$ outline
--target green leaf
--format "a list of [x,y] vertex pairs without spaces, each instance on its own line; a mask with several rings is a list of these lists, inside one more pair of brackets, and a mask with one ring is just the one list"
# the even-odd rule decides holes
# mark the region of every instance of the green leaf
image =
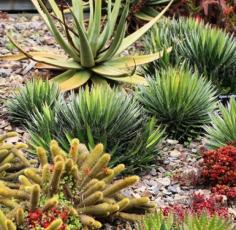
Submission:
[[168,9],[172,3],[174,1],[172,0],[163,10],[162,12],[146,24],[138,30],[125,38],[122,43],[119,49],[116,53],[116,55],[117,55],[124,51],[124,50],[135,42],[149,30],[162,16]]
[[[163,51],[152,54],[146,55],[128,56],[121,57],[115,58],[110,61],[106,62],[106,65],[112,66],[118,68],[127,68],[136,66],[149,63],[162,57],[164,53],[164,51]],[[171,52],[172,49],[170,47],[167,51],[167,52]]]
[[102,5],[102,1],[100,0],[96,0],[95,3],[95,13],[93,23],[91,27],[91,29],[88,34],[90,45],[94,56],[96,55],[99,36],[100,34],[101,21]]
[[117,77],[128,75],[128,72],[126,71],[124,71],[120,69],[118,69],[108,65],[100,65],[95,67],[94,68],[93,66],[92,71],[100,75],[114,76]]
[[81,58],[80,56],[81,65],[84,67],[91,67],[95,65],[93,53],[88,40],[86,33],[82,27],[80,23],[77,19],[72,10],[71,12],[77,27],[80,38],[80,44]]
[[39,3],[44,13],[47,17],[47,20],[50,25],[51,31],[53,33],[54,37],[59,44],[69,56],[73,58],[74,60],[79,61],[79,56],[76,50],[71,46],[70,46],[61,34],[57,28],[54,21],[52,19],[46,7],[41,0],[37,0]]
[[60,83],[60,87],[61,91],[66,91],[74,89],[79,87],[86,83],[90,78],[91,75],[92,74],[87,71],[82,70],[77,72],[69,79],[64,81],[65,82]]
[[118,81],[131,84],[143,85],[147,85],[147,82],[145,78],[141,76],[134,74],[135,75],[124,77],[119,77],[103,76],[106,78],[111,80]]

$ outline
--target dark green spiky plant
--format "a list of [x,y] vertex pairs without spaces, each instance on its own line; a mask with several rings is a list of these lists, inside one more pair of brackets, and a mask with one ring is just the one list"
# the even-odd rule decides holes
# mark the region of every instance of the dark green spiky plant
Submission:
[[42,106],[47,105],[52,108],[55,104],[59,97],[59,87],[54,83],[50,83],[47,81],[39,80],[35,80],[34,78],[34,80],[27,82],[25,86],[15,93],[13,99],[10,99],[7,104],[9,114],[9,118],[12,122],[22,124],[26,124],[26,123],[29,119],[31,114],[37,110],[37,111],[42,112]]
[[234,67],[236,62],[236,45],[235,38],[231,35],[219,29],[211,27],[210,25],[204,25],[203,22],[198,22],[193,19],[180,18],[176,20],[163,19],[160,23],[149,31],[143,40],[148,53],[156,52],[171,46],[173,51],[169,54],[165,54],[163,58],[147,65],[145,69],[149,74],[156,68],[168,67],[171,65],[178,65],[186,62],[193,69],[195,69],[209,79],[223,91],[235,91]]
[[219,109],[218,113],[211,114],[210,119],[211,117],[211,123],[210,125],[205,127],[207,144],[206,142],[206,144],[209,149],[215,149],[223,146],[227,144],[234,143],[236,139],[236,103],[235,99],[231,98],[226,108],[223,104],[219,104]]
[[[64,51],[66,55],[61,55],[50,52],[35,51],[27,52],[15,42],[10,34],[7,35],[11,41],[19,50],[21,54],[2,56],[0,59],[5,60],[19,60],[29,58],[39,63],[40,68],[55,68],[64,72],[51,80],[58,82],[62,91],[65,91],[77,88],[91,80],[95,84],[104,84],[108,81],[123,82],[133,84],[146,84],[145,78],[140,76],[135,73],[135,67],[152,61],[160,58],[161,53],[157,53],[148,55],[121,56],[119,55],[135,42],[153,26],[165,12],[168,8],[170,4],[158,15],[140,29],[125,38],[126,28],[126,20],[129,9],[129,1],[127,1],[120,17],[119,12],[121,5],[121,0],[115,0],[113,5],[112,0],[108,0],[106,10],[108,14],[102,19],[102,0],[89,0],[89,22],[87,27],[84,21],[84,9],[82,0],[72,0],[72,5],[69,9],[73,22],[71,26],[66,20],[66,16],[63,10],[58,7],[54,0],[48,1],[53,12],[52,16],[41,0],[31,0],[37,10],[43,19],[58,44]],[[58,29],[53,18],[60,24],[62,32]]]
[[139,170],[146,167],[150,167],[150,164],[157,153],[156,145],[163,139],[163,129],[156,126],[155,119],[149,119],[144,113],[141,107],[135,99],[131,95],[127,95],[117,89],[112,90],[107,87],[96,87],[91,90],[88,88],[80,91],[78,95],[72,94],[67,101],[62,100],[56,107],[56,111],[52,111],[46,106],[43,114],[37,113],[32,116],[32,121],[28,125],[29,134],[31,134],[33,145],[45,144],[43,146],[47,148],[47,141],[54,138],[62,145],[66,151],[68,148],[68,140],[75,136],[88,145],[90,149],[94,147],[95,143],[99,142],[103,143],[107,151],[111,153],[113,157],[112,163],[125,162],[129,170]]
[[191,19],[186,20],[186,19],[181,18],[178,20],[166,18],[162,18],[157,24],[152,27],[143,38],[142,42],[143,41],[146,52],[151,53],[157,52],[161,50],[166,50],[170,47],[172,47],[172,53],[165,52],[162,58],[151,63],[143,66],[144,72],[150,76],[154,73],[156,69],[160,70],[163,68],[168,68],[171,66],[175,66],[181,64],[181,66],[183,61],[179,52],[178,53],[180,43],[183,43],[185,38],[185,33],[190,32],[193,30],[199,30],[200,27],[203,27],[203,24],[198,24],[195,20]]
[[192,74],[192,72],[186,69],[169,68],[169,69],[163,71],[156,75],[155,79],[150,79],[147,87],[140,87],[138,93],[138,99],[148,114],[156,117],[159,123],[166,126],[166,130],[169,136],[184,142],[189,137],[194,137],[198,135],[203,125],[209,123],[210,121],[209,113],[211,113],[215,107],[215,97],[216,93],[211,83],[196,74]]
[[[0,215],[0,226],[2,230],[18,229],[27,229],[31,230],[35,229],[58,230],[64,229],[79,230],[83,225],[83,229],[98,229],[102,227],[102,222],[99,222],[104,218],[120,218],[132,221],[142,220],[144,212],[152,212],[156,207],[155,203],[150,201],[147,197],[134,198],[124,196],[121,192],[122,189],[134,184],[139,180],[138,176],[130,176],[114,181],[114,178],[124,170],[124,165],[120,164],[113,168],[108,168],[108,164],[110,160],[111,156],[104,152],[103,144],[98,144],[90,153],[84,144],[80,144],[79,139],[72,139],[70,150],[66,153],[61,149],[56,141],[52,141],[50,145],[50,150],[53,157],[52,164],[48,161],[46,152],[42,147],[37,148],[39,167],[30,167],[24,170],[24,175],[19,176],[20,186],[18,190],[10,188],[5,183],[0,183],[0,204],[1,208]],[[2,211],[6,211],[6,216]],[[5,202],[8,200],[12,202]]]

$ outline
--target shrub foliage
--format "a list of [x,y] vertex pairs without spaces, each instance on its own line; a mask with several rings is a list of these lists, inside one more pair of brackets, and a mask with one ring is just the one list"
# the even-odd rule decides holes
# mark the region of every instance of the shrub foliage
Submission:
[[134,170],[149,166],[153,159],[157,150],[156,146],[163,137],[163,129],[157,126],[154,118],[150,119],[144,114],[143,110],[136,100],[129,95],[127,95],[115,89],[100,87],[96,87],[91,90],[87,88],[76,95],[72,94],[66,101],[62,98],[53,112],[49,107],[45,107],[43,113],[35,113],[32,117],[32,122],[28,124],[28,128],[35,146],[40,144],[47,148],[49,140],[54,138],[59,141],[65,150],[69,148],[68,144],[72,137],[75,136],[88,145],[91,150],[94,146],[94,143],[100,142],[104,144],[106,150],[112,154],[113,158],[112,163],[125,162],[130,170]]
[[189,70],[184,69],[170,68],[171,69],[164,70],[157,74],[156,73],[155,79],[150,79],[147,87],[139,87],[138,97],[140,102],[148,114],[156,117],[159,123],[166,126],[166,130],[168,135],[179,140],[184,140],[188,137],[192,137],[198,134],[204,124],[207,124],[210,120],[209,115],[215,107],[215,91],[210,82],[196,74],[192,74]]
[[34,80],[27,82],[26,86],[25,86],[15,93],[13,99],[9,100],[9,103],[7,104],[9,113],[9,117],[12,122],[22,124],[26,124],[26,123],[29,119],[32,113],[38,110],[38,111],[42,112],[42,109],[44,105],[46,105],[50,107],[53,107],[58,99],[59,95],[59,90],[58,86],[54,83],[52,83],[52,84],[47,81],[39,80]]

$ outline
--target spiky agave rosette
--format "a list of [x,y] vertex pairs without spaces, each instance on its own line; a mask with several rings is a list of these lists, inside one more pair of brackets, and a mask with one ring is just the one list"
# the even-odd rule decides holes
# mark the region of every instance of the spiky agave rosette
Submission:
[[[127,220],[134,221],[142,218],[145,211],[151,211],[155,209],[155,204],[150,201],[148,197],[134,198],[128,198],[119,191],[135,183],[139,180],[138,176],[129,176],[113,182],[113,179],[125,169],[124,165],[120,164],[113,168],[108,168],[108,164],[110,160],[110,155],[104,152],[103,145],[99,144],[89,153],[85,145],[79,143],[79,139],[73,139],[69,153],[65,153],[58,145],[57,141],[51,141],[50,150],[53,157],[53,164],[48,163],[46,151],[41,147],[37,149],[39,164],[39,168],[30,167],[24,170],[24,175],[19,176],[20,186],[19,190],[12,189],[6,184],[0,184],[0,204],[12,210],[5,215],[0,212],[0,227],[5,230],[12,229],[16,229],[16,227],[9,228],[8,226],[17,226],[17,229],[34,229],[36,227],[46,227],[46,229],[80,229],[79,221],[84,228],[101,228],[102,224],[97,219],[111,217],[123,218]],[[7,200],[14,200],[14,206],[5,202]],[[138,214],[134,213],[138,210]]]
[[[8,32],[8,36],[12,43],[20,50],[20,54],[1,56],[0,60],[20,60],[30,58],[38,63],[37,68],[49,68],[58,69],[64,72],[51,80],[58,82],[62,91],[70,90],[81,86],[90,80],[95,84],[103,84],[107,81],[115,81],[133,84],[146,84],[145,78],[135,73],[136,66],[151,62],[161,57],[163,52],[145,55],[120,56],[121,53],[134,43],[152,27],[167,10],[170,4],[158,15],[141,28],[132,34],[125,37],[126,29],[126,20],[129,9],[129,1],[127,1],[120,17],[119,15],[121,4],[121,0],[115,0],[113,5],[112,0],[108,0],[107,7],[107,14],[103,19],[102,12],[102,0],[89,0],[89,22],[87,27],[84,21],[84,8],[82,0],[72,0],[72,6],[68,8],[72,16],[73,23],[71,27],[66,20],[66,16],[64,10],[59,8],[54,0],[47,1],[53,12],[52,16],[41,0],[32,0],[32,2],[46,24],[56,41],[64,51],[66,55],[61,55],[52,52],[36,51],[27,52],[17,44]],[[58,22],[63,33],[58,30],[54,20]]]

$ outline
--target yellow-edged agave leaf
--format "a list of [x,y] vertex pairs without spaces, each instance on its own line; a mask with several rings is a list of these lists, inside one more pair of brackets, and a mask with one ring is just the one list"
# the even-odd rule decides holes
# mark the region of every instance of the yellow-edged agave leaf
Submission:
[[48,23],[49,23],[51,28],[51,32],[53,33],[54,37],[56,40],[68,55],[74,59],[74,60],[79,61],[79,55],[75,49],[71,46],[70,46],[66,40],[61,34],[57,28],[54,21],[53,21],[51,16],[46,7],[41,0],[37,0],[39,3],[44,13],[47,17]]
[[100,75],[120,77],[124,76],[129,75],[129,72],[127,71],[112,67],[113,66],[105,65],[100,65],[95,67],[94,68],[93,66],[92,71]]
[[91,30],[88,31],[88,35],[91,48],[94,56],[96,55],[99,36],[100,34],[101,21],[102,5],[102,0],[96,0],[95,3],[95,11],[93,23],[91,27],[90,26]]
[[142,20],[146,21],[150,21],[155,17],[149,16],[151,15],[146,14],[143,12],[140,12],[133,14],[136,15],[134,16]]
[[3,61],[18,61],[23,60],[28,58],[29,57],[22,53],[16,53],[18,54],[4,55],[0,56],[0,60]]
[[[37,55],[38,56],[50,58],[54,59],[61,58],[66,58],[66,56],[58,54],[46,52],[35,51],[31,51],[27,53],[31,56]],[[23,60],[28,58],[28,56],[27,56],[23,53],[16,53],[18,54],[4,55],[0,56],[0,60],[7,61],[18,61]]]
[[78,30],[80,42],[80,61],[82,66],[87,67],[91,67],[95,65],[95,63],[93,53],[87,37],[87,35],[85,31],[82,27],[80,23],[77,19],[72,10],[71,13],[73,17]]
[[80,24],[83,28],[84,30],[84,17],[83,8],[84,10],[83,1],[81,0],[72,0],[72,10],[75,16],[79,22]]
[[49,81],[51,81],[59,83],[61,83],[69,79],[73,76],[74,76],[77,71],[78,70],[68,70],[64,72],[56,77],[54,77],[54,78]]
[[[153,61],[158,59],[162,57],[164,53],[164,51],[161,51],[153,54],[143,55],[128,56],[120,57],[113,59],[112,60],[107,62],[106,65],[108,65],[117,68],[125,68],[134,67],[138,65],[146,64]],[[171,52],[172,48],[169,48],[165,51],[167,52]]]
[[[54,58],[47,57],[47,55],[44,56],[43,57],[41,52],[40,54],[40,51],[38,56],[37,54],[38,52],[27,52],[16,43],[9,33],[7,34],[9,39],[13,44],[13,45],[19,49],[19,51],[29,58],[37,62],[38,62],[54,66],[59,67],[65,69],[81,69],[81,66],[76,62],[72,59],[72,60],[65,58],[58,58],[54,59]],[[49,55],[48,53],[48,57]]]
[[107,81],[103,78],[98,76],[92,76],[91,79],[93,83],[94,86],[100,86],[100,85],[104,86],[109,87],[109,85]]
[[37,9],[38,12],[43,19],[46,24],[50,30],[51,32],[51,27],[46,15],[45,14],[42,10],[38,1],[39,0],[31,0],[31,1],[36,9]]
[[115,55],[121,44],[124,38],[125,34],[126,26],[125,24],[128,13],[129,6],[128,3],[127,3],[123,11],[118,25],[117,28],[114,38],[112,41],[110,46],[106,52],[101,55],[96,62],[99,63],[104,61],[109,60]]
[[161,13],[160,13],[154,18],[150,21],[135,32],[123,39],[123,41],[119,49],[116,53],[116,55],[117,55],[124,51],[124,50],[135,42],[149,30],[163,15],[168,9],[173,2],[175,0],[172,0],[162,11]]
[[47,69],[51,70],[50,69],[54,70],[58,70],[62,69],[59,67],[46,64],[42,63],[36,63],[35,66],[37,69]]
[[90,79],[91,73],[87,71],[82,70],[77,72],[71,77],[71,78],[59,84],[60,88],[62,91],[66,91],[74,89],[79,87],[86,83],[86,82]]
[[63,19],[62,13],[57,4],[55,1],[56,0],[48,0],[48,2],[50,5],[53,12],[56,16],[58,18],[62,21]]
[[147,85],[147,80],[143,77],[139,75],[135,74],[134,75],[125,77],[118,77],[104,76],[104,77],[109,79],[111,80],[118,81],[131,84],[146,85]]
[[76,69],[78,70],[82,68],[78,63],[70,59],[54,59],[39,57],[35,55],[36,56],[31,56],[31,59],[37,62],[39,62],[50,65],[57,67],[59,67],[63,69]]

